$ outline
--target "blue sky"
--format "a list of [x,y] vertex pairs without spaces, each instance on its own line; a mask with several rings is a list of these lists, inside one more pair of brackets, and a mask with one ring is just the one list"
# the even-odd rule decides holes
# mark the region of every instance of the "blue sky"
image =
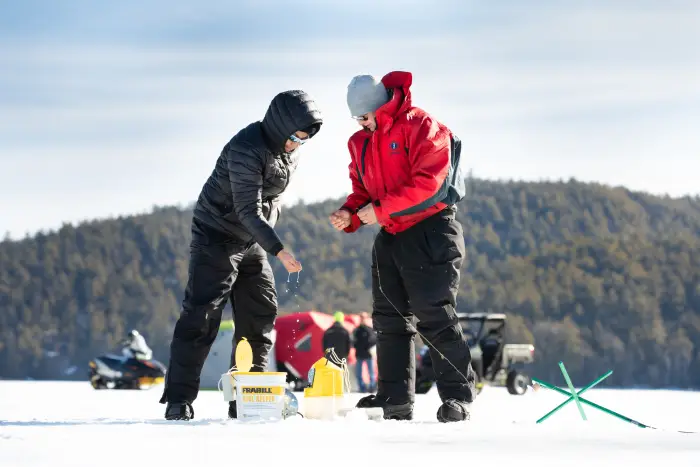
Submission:
[[700,193],[700,28],[700,1],[598,1],[442,1],[377,1],[330,2],[322,0],[209,2],[203,3],[158,0],[147,2],[25,1],[0,5],[0,192],[0,233],[9,231],[13,238],[81,220],[148,211],[154,204],[187,204],[196,198],[223,146],[239,128],[262,117],[271,98],[281,90],[301,87],[317,97],[327,120],[322,131],[303,151],[302,163],[285,201],[314,201],[343,195],[349,190],[347,138],[356,128],[345,106],[345,88],[354,74],[408,70],[414,73],[414,102],[451,126],[464,142],[465,164],[478,178],[548,180],[575,178],[675,196]]

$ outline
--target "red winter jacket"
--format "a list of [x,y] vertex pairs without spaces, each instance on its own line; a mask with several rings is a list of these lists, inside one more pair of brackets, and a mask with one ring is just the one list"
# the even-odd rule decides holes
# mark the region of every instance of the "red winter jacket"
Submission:
[[376,111],[377,128],[375,132],[369,133],[362,129],[351,136],[348,142],[351,159],[349,170],[353,190],[341,208],[353,213],[351,225],[344,231],[355,232],[362,224],[356,213],[358,209],[372,202],[379,224],[389,233],[398,233],[445,208],[446,204],[434,198],[446,178],[450,167],[451,131],[423,110],[412,105],[410,87],[412,83],[412,74],[408,72],[394,71],[383,77],[381,81],[392,94],[391,100]]

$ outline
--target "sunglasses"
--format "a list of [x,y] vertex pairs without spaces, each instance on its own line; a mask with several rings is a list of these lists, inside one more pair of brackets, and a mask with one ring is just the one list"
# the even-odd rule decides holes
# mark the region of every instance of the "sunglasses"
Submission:
[[305,144],[309,139],[301,139],[294,134],[293,134],[289,136],[289,138],[290,140],[301,145]]

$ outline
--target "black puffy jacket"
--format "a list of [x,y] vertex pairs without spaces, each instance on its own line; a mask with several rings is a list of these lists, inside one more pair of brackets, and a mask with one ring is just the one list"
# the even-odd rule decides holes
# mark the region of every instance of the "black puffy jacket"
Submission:
[[212,228],[244,244],[257,241],[269,254],[275,255],[283,249],[283,244],[273,228],[279,216],[280,208],[280,197],[287,187],[298,162],[298,151],[284,153],[284,146],[288,137],[297,131],[306,131],[312,138],[318,131],[322,123],[322,115],[316,104],[309,95],[302,91],[284,91],[273,98],[262,121],[252,123],[237,133],[224,147],[212,173],[204,185],[194,209],[194,218]]
[[323,333],[322,342],[324,353],[328,348],[332,348],[339,359],[347,358],[352,347],[352,340],[349,332],[340,322],[335,322]]

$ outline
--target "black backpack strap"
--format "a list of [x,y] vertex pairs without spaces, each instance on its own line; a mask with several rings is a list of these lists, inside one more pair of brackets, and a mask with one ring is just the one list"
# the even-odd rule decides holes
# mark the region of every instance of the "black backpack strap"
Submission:
[[361,161],[362,171],[360,171],[360,167],[357,165],[357,161],[355,162],[357,175],[361,183],[364,185],[362,174],[364,171],[366,150],[370,139],[366,139],[363,144],[363,145],[361,153]]

